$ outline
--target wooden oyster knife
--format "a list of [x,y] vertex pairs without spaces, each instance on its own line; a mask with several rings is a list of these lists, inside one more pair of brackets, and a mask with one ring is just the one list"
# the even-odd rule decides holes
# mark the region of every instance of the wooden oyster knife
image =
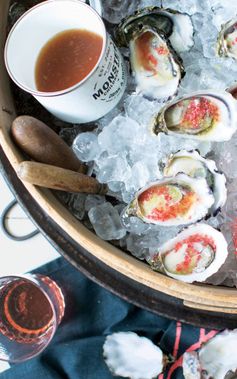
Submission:
[[31,158],[35,161],[55,166],[85,174],[87,170],[86,165],[81,162],[74,153],[72,149],[48,126],[36,118],[29,116],[18,116],[13,122],[11,129],[11,133],[14,141],[22,151],[23,151]]
[[80,193],[97,194],[106,194],[108,191],[107,185],[102,184],[98,182],[95,178],[85,175],[81,173],[66,169],[54,166],[36,162],[28,161],[24,161],[19,164],[17,170],[17,174],[20,179],[29,183],[43,187],[70,192]]

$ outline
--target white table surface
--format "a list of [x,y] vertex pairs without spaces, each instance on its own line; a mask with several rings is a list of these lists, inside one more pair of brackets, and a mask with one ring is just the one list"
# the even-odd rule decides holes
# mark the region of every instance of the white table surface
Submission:
[[[21,274],[32,270],[59,257],[57,252],[41,234],[39,234],[27,241],[18,242],[10,240],[0,229],[0,255],[1,259],[0,270],[0,276],[4,276],[14,274]],[[34,224],[29,219],[18,204],[12,211],[9,216],[8,223],[10,230],[17,235],[25,235],[35,229]],[[0,175],[0,192],[1,196],[0,209],[0,215],[10,201],[14,199],[14,197],[7,185],[1,174]],[[0,361],[0,372],[4,371],[9,368],[8,364]]]

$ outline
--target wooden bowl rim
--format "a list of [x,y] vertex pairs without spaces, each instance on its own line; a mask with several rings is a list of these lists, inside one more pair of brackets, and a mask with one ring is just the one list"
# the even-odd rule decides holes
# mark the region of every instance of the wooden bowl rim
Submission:
[[[124,276],[124,277],[150,289],[166,295],[183,301],[187,307],[197,308],[232,315],[237,315],[237,291],[234,289],[205,285],[187,284],[173,279],[153,271],[146,265],[132,256],[126,254],[110,244],[102,240],[82,225],[53,195],[50,191],[38,188],[27,183],[23,183],[25,190],[43,210],[44,214],[54,221],[61,230],[66,231],[68,236],[100,262],[109,268]],[[15,111],[9,85],[9,80],[5,69],[2,55],[0,59],[0,73],[1,77],[0,100],[1,107],[0,114],[0,141],[2,148],[2,158],[4,154],[15,172],[17,166],[24,158],[14,145],[10,137],[9,131],[11,123],[15,116]],[[1,39],[1,50],[2,52],[5,39],[4,36],[6,29],[9,0],[0,5],[2,22]],[[16,175],[12,170],[11,175],[11,180]]]

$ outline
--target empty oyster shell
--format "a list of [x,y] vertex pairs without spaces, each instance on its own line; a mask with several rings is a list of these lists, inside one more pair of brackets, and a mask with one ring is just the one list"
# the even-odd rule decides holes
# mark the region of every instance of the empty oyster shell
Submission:
[[237,17],[235,17],[235,18],[229,21],[225,24],[222,27],[218,37],[217,47],[217,51],[219,56],[231,57],[237,60]]
[[195,353],[195,367],[198,366],[199,368],[196,372],[198,376],[191,376],[189,372],[192,372],[193,362],[192,358],[194,353],[185,353],[183,363],[183,371],[185,379],[202,379],[232,379],[237,378],[237,354],[236,356],[235,351],[237,344],[237,329],[231,331],[227,330],[217,335],[210,340],[205,344],[201,348],[198,353]]
[[163,371],[165,361],[165,357],[159,347],[155,345],[148,339],[144,337],[139,337],[136,333],[130,332],[120,332],[107,336],[103,348],[103,352],[106,364],[113,374],[132,379],[151,379],[155,377]]
[[193,37],[194,31],[193,25],[190,16],[187,14],[179,12],[175,10],[156,7],[148,7],[141,9],[126,18],[120,23],[115,32],[117,43],[121,46],[128,46],[131,39],[133,39],[134,33],[134,28],[141,27],[145,25],[151,26],[159,32],[162,32],[169,40],[175,51],[179,53],[190,50],[194,43]]
[[181,135],[188,138],[210,141],[226,141],[230,139],[237,129],[237,102],[230,93],[225,92],[217,92],[209,90],[208,91],[196,92],[172,102],[171,102],[160,111],[152,121],[153,132],[157,134],[162,131],[168,134],[172,134]]
[[195,281],[203,282],[204,281],[213,274],[216,273],[225,261],[228,253],[227,247],[227,243],[222,233],[206,224],[199,223],[189,227],[181,232],[174,238],[165,243],[160,247],[158,252],[148,259],[153,269],[163,270],[167,275],[184,282],[191,283]]
[[183,174],[179,174],[172,178],[167,178],[157,181],[142,189],[138,192],[135,198],[127,208],[124,215],[130,216],[131,215],[136,216],[144,221],[144,222],[166,226],[185,225],[193,223],[201,219],[207,215],[208,211],[214,203],[214,197],[205,179],[201,178],[195,179]]
[[237,344],[237,329],[231,331],[226,331],[216,336],[204,345],[201,349],[199,353],[199,357],[202,370],[208,373],[203,378],[209,379],[213,378],[218,379],[224,379],[225,375],[230,371],[235,372],[237,369],[237,355],[235,352]]
[[215,214],[225,203],[227,198],[226,179],[224,174],[218,171],[215,162],[212,160],[203,158],[197,151],[191,151],[181,150],[176,153],[171,155],[168,159],[163,170],[163,175],[169,177],[174,176],[180,173],[184,173],[192,177],[197,178],[205,178],[209,186],[213,193],[215,201],[209,212],[211,214]]
[[143,93],[146,97],[153,98],[165,99],[174,95],[177,91],[181,79],[184,74],[184,70],[181,61],[178,57],[167,39],[167,35],[174,41],[178,40],[180,45],[182,45],[177,34],[173,34],[173,22],[169,12],[158,8],[150,7],[142,10],[124,20],[119,26],[116,35],[117,43],[123,46],[129,46],[130,50],[130,59],[132,70],[134,74],[137,85],[137,89]]

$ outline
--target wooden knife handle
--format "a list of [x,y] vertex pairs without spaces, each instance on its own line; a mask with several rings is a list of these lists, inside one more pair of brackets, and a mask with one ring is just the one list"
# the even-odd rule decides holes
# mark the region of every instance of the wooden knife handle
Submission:
[[77,157],[69,146],[48,126],[39,120],[30,116],[19,116],[13,122],[11,130],[12,136],[16,144],[35,161],[48,164],[83,173],[86,173],[86,167]]
[[73,171],[50,165],[43,164],[38,162],[24,161],[18,165],[17,171],[18,177],[22,180],[38,186],[59,190],[78,193],[103,194],[107,193],[107,186],[98,182],[95,178],[87,176],[83,174]]

